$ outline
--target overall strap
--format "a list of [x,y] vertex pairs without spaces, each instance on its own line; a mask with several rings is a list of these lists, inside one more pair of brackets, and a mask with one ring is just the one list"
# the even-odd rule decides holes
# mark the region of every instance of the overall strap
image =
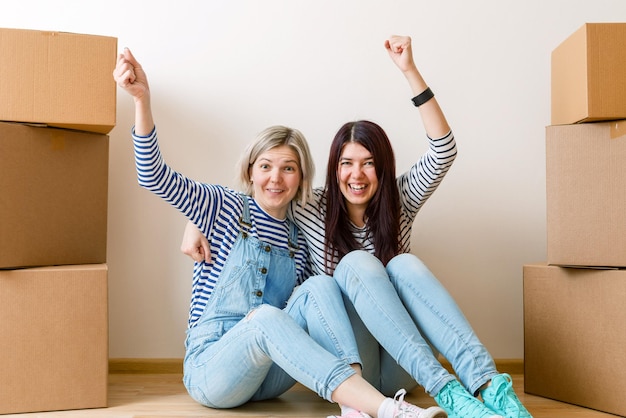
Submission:
[[288,243],[290,251],[290,255],[293,259],[295,252],[299,249],[298,240],[298,231],[299,231],[297,227],[293,221],[289,220],[289,239]]
[[249,205],[248,196],[242,193],[239,195],[242,197],[243,205],[243,213],[239,220],[241,231],[243,238],[247,238],[249,231],[252,227],[250,216],[250,212]]

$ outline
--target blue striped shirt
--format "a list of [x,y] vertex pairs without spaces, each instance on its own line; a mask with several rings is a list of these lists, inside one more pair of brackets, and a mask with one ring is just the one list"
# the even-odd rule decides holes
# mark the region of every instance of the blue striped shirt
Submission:
[[[156,128],[150,135],[144,137],[133,134],[136,165],[139,184],[159,196],[179,210],[199,228],[209,241],[211,254],[211,263],[200,262],[194,264],[189,320],[189,327],[193,327],[204,311],[213,291],[240,230],[239,220],[243,213],[243,195],[224,186],[201,183],[190,179],[172,169],[164,162],[158,145]],[[261,209],[253,198],[249,198],[250,218],[252,226],[248,233],[264,242],[277,247],[288,249],[289,229],[289,221],[276,219]],[[297,277],[296,284],[301,284],[310,274],[307,245],[303,235],[299,232],[298,239],[299,249],[295,255]]]
[[[418,212],[439,185],[450,168],[457,155],[456,141],[451,131],[446,135],[437,139],[428,138],[430,147],[408,171],[397,177],[397,184],[400,194],[401,205],[400,226],[400,234],[401,252],[408,253],[411,249],[411,236],[413,223]],[[316,188],[314,192],[314,197],[304,207],[296,202],[292,202],[288,214],[294,221],[306,238],[311,255],[312,267],[315,274],[325,274],[325,218],[327,210],[327,204],[323,188]],[[367,224],[361,228],[351,224],[352,231],[357,241],[362,243],[362,249],[374,254],[374,244],[368,234]],[[339,260],[335,258],[332,269]]]

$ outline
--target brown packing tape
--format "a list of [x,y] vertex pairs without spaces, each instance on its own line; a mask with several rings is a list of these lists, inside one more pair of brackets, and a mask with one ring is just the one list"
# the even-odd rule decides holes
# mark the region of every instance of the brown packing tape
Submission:
[[611,139],[615,139],[623,136],[626,135],[626,121],[617,121],[610,123],[610,137]]

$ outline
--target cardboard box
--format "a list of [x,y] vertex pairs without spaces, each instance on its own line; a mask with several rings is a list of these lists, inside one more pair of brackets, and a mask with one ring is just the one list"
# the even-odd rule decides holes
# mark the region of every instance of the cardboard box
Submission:
[[524,361],[524,390],[528,393],[626,417],[626,400],[623,389],[626,378],[626,310],[623,305],[626,298],[626,270],[609,270],[570,268],[538,264],[523,266],[525,356]]
[[106,262],[109,139],[107,135],[52,128],[26,126],[21,124],[0,122],[0,268],[8,268],[72,264],[93,264]]
[[555,126],[549,126],[546,130],[547,260],[549,264],[561,265],[601,267],[626,267],[626,120],[619,121]]
[[69,266],[11,270],[0,270],[0,366],[0,414],[107,407],[108,361],[107,265],[94,265]]
[[552,52],[551,59],[551,125],[607,120],[626,119],[626,76],[623,71],[626,66],[626,23],[586,23],[569,37]]
[[116,125],[116,87],[111,73],[115,67],[117,52],[117,39],[112,37],[43,31],[0,28],[0,98],[0,120],[45,124],[51,126],[89,131],[106,134]]

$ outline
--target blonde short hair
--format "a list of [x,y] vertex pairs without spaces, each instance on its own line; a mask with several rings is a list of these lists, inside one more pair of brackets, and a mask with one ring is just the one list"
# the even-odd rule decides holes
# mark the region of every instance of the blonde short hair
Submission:
[[309,149],[307,140],[299,130],[280,125],[276,125],[265,129],[259,133],[254,141],[248,145],[241,157],[238,166],[238,180],[244,192],[249,195],[253,195],[253,187],[250,176],[250,168],[261,154],[273,148],[285,145],[289,146],[298,156],[298,163],[302,174],[300,187],[294,198],[300,201],[302,205],[312,198],[312,182],[314,177],[315,171],[314,163]]

